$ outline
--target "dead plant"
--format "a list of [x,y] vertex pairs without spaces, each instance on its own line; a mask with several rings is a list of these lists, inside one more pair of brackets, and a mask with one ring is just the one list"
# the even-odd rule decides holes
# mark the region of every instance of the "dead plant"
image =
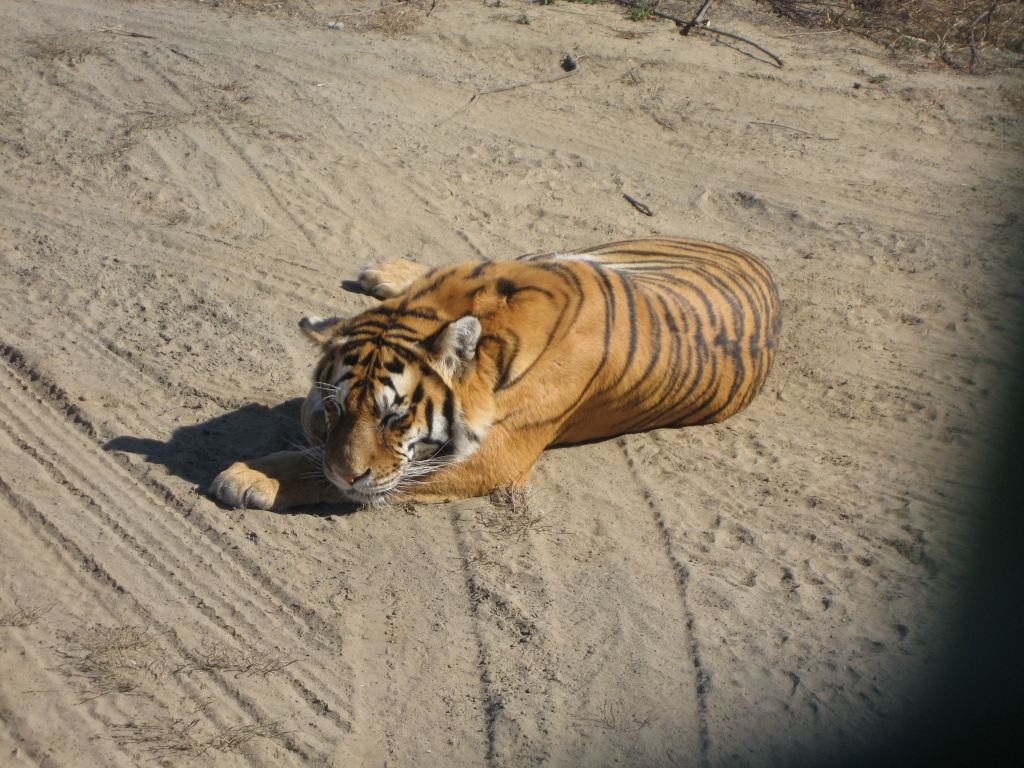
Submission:
[[997,50],[1013,54],[1024,53],[1024,0],[1001,2],[997,0],[857,0],[845,3],[832,0],[760,0],[768,4],[776,14],[805,26],[848,29],[880,42],[896,52],[918,53],[932,56],[953,67],[972,70],[984,50]]
[[491,493],[489,500],[493,508],[491,512],[483,515],[483,523],[498,535],[505,538],[514,538],[520,541],[524,540],[531,531],[538,532],[547,530],[547,526],[540,525],[544,518],[544,513],[534,508],[531,494],[526,487],[508,485],[497,489]]
[[423,16],[422,10],[414,3],[403,0],[396,2],[392,0],[384,0],[379,7],[353,17],[352,25],[357,31],[372,32],[378,32],[389,37],[397,37],[410,33],[419,23]]
[[188,673],[196,671],[233,673],[235,677],[265,677],[279,671],[296,662],[296,658],[289,657],[276,651],[258,649],[247,646],[233,648],[218,641],[206,641],[201,649],[194,654],[194,659],[177,671]]
[[55,603],[51,603],[45,606],[35,605],[23,606],[19,607],[16,602],[15,608],[4,612],[0,613],[0,626],[23,628],[32,625],[40,618],[52,609]]
[[131,693],[165,675],[168,669],[168,652],[161,635],[140,626],[129,625],[109,627],[96,625],[73,633],[60,635],[66,646],[59,651],[64,660],[61,666],[69,675],[80,680],[83,686],[82,701],[100,697],[109,693]]
[[205,700],[182,717],[158,716],[147,722],[133,722],[111,725],[115,740],[124,745],[134,745],[155,758],[202,756],[212,752],[229,753],[239,753],[243,745],[256,739],[263,738],[276,740],[284,738],[287,733],[278,721],[259,721],[212,731],[203,727],[211,702]]
[[100,48],[94,41],[89,39],[84,33],[61,33],[38,37],[27,41],[27,52],[29,56],[41,62],[51,63],[60,62],[72,68],[84,62],[88,56],[100,53]]

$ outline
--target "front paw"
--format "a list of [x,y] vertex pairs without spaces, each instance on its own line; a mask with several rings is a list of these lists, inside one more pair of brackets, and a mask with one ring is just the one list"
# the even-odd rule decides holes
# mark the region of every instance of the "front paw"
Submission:
[[209,495],[227,506],[235,508],[273,510],[277,501],[281,485],[279,481],[253,469],[243,462],[237,462],[216,476],[208,491]]

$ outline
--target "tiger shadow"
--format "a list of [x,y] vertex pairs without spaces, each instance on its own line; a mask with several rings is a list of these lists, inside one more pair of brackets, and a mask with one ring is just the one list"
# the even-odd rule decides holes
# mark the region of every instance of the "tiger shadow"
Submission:
[[[295,398],[271,407],[253,402],[235,410],[197,424],[177,428],[167,441],[128,435],[116,437],[103,445],[106,450],[143,456],[146,462],[163,466],[172,474],[196,486],[199,493],[204,495],[215,477],[234,462],[263,456],[274,452],[306,445],[300,422],[300,409],[304,398]],[[347,514],[357,507],[339,503],[292,509],[288,513],[329,515]]]

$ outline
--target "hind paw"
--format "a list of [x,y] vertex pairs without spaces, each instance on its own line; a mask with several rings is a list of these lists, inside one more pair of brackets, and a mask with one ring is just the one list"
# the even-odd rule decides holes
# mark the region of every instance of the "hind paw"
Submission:
[[406,260],[396,260],[387,263],[365,268],[358,274],[357,283],[365,292],[379,299],[385,299],[397,296],[404,292],[410,285],[429,271],[428,267]]

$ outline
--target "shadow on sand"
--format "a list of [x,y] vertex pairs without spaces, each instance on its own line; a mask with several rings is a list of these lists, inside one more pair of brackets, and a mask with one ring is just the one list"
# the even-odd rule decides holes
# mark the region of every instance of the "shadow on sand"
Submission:
[[[235,462],[307,445],[299,422],[302,398],[296,398],[272,407],[253,403],[196,425],[177,428],[167,442],[141,437],[121,436],[110,440],[104,447],[108,450],[144,456],[147,462],[164,466],[169,472],[197,486],[199,492],[205,495],[210,484],[217,474]],[[324,515],[348,513],[358,508],[354,505],[333,504],[298,508],[287,512]]]

